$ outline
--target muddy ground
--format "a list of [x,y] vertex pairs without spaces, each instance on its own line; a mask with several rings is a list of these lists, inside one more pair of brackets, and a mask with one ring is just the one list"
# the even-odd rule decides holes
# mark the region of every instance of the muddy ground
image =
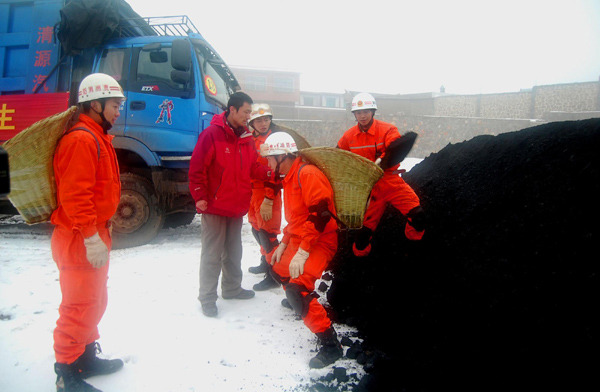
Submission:
[[404,178],[417,192],[428,215],[429,227],[422,241],[411,244],[403,235],[404,218],[390,207],[374,235],[372,254],[362,259],[354,257],[345,241],[332,266],[334,280],[327,295],[337,321],[357,326],[365,339],[364,348],[384,353],[357,390],[381,391],[516,390],[587,390],[597,388],[598,352],[598,256],[600,185],[600,118],[580,121],[551,123],[495,136],[479,136],[465,142],[448,146],[413,168]]

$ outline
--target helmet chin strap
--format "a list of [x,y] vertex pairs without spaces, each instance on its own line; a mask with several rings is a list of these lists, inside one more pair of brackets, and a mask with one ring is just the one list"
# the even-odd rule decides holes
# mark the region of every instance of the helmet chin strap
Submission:
[[99,101],[102,109],[101,112],[97,112],[92,106],[92,110],[97,113],[100,117],[102,121],[102,124],[100,124],[105,133],[106,133],[112,128],[112,124],[108,121],[106,119],[104,113],[105,106],[105,102]]
[[282,156],[284,157],[280,162],[277,157],[275,158],[277,163],[275,170],[275,178],[284,178],[285,176],[285,174],[282,175],[280,172],[280,165],[286,158],[287,160],[287,154]]
[[250,125],[250,127],[252,130],[252,132],[253,136],[258,137],[258,135],[263,135],[263,134],[268,132],[268,129],[266,132],[262,133],[256,128],[254,126]]

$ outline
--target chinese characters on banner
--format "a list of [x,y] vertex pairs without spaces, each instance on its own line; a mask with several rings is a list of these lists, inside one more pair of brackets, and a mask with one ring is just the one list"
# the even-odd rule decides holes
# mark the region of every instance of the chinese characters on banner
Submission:
[[64,111],[68,108],[69,100],[69,92],[62,93],[35,94],[19,95],[4,95],[0,96],[0,143],[4,142],[34,123],[50,116]]
[[[52,40],[53,34],[53,26],[38,27],[35,55],[34,69],[35,69],[33,84],[32,93],[44,82],[49,72],[53,65],[51,61],[53,50],[53,44]],[[44,92],[48,92],[48,86],[44,84],[42,88]]]
[[34,123],[50,116],[65,111],[69,106],[69,92],[56,93],[57,77],[46,79],[58,61],[58,48],[53,38],[54,30],[52,23],[55,17],[41,9],[34,18],[38,27],[34,28],[29,47],[28,63],[21,65],[25,65],[24,74],[24,84],[19,92],[14,95],[0,95],[0,143],[4,142]]

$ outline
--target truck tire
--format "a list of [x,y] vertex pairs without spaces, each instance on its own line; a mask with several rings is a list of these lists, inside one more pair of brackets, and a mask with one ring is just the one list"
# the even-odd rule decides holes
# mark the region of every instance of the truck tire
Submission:
[[121,198],[116,212],[112,219],[113,225],[112,238],[113,236],[113,249],[126,248],[142,245],[152,240],[157,234],[163,226],[165,219],[165,213],[164,209],[160,204],[152,183],[149,179],[139,175],[130,173],[123,173],[121,176]]

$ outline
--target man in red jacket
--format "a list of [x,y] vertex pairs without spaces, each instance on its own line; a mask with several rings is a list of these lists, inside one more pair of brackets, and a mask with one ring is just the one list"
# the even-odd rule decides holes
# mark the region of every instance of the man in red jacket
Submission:
[[201,228],[202,244],[200,267],[200,285],[198,299],[202,306],[203,314],[209,317],[216,317],[219,313],[216,305],[218,281],[222,271],[221,290],[222,299],[249,299],[254,297],[254,291],[241,288],[242,276],[241,264],[242,252],[241,230],[244,216],[248,211],[252,192],[251,179],[269,180],[271,177],[269,169],[258,162],[252,135],[246,126],[252,111],[252,98],[242,92],[237,92],[230,97],[226,112],[214,116],[210,125],[200,134],[191,158],[189,172],[189,189],[196,203],[197,212],[202,214]]
[[[365,256],[369,254],[371,247],[371,238],[383,214],[388,203],[397,209],[409,219],[405,227],[405,236],[410,240],[419,240],[423,237],[425,228],[425,216],[418,197],[413,190],[399,175],[398,164],[388,167],[384,167],[384,175],[373,187],[364,219],[363,227],[357,232],[356,239],[353,245],[353,251],[356,256]],[[357,120],[357,124],[345,132],[338,142],[337,147],[357,154],[377,163],[384,159],[388,146],[401,137],[398,129],[393,125],[373,118],[377,107],[374,97],[367,93],[359,93],[353,98],[351,110]]]
[[[260,247],[261,255],[261,263],[257,266],[250,267],[249,272],[257,274],[265,274],[265,279],[252,287],[257,291],[262,291],[279,286],[279,283],[274,281],[268,272],[268,266],[271,261],[272,253],[279,243],[277,237],[280,233],[281,223],[282,203],[280,185],[268,181],[252,180],[252,196],[247,219],[252,226],[252,232]],[[257,153],[260,153],[260,146],[265,143],[266,138],[272,134],[272,120],[273,114],[270,105],[262,103],[252,105],[252,111],[249,123],[253,130],[252,132]],[[258,161],[264,165],[268,164],[266,158],[259,156]]]
[[110,76],[103,74],[92,74],[83,79],[79,88],[78,104],[80,113],[78,121],[61,139],[56,149],[53,162],[57,189],[57,208],[51,216],[51,221],[55,226],[51,240],[52,256],[58,266],[62,299],[59,309],[59,316],[54,333],[55,366],[57,391],[63,392],[84,391],[100,391],[82,380],[95,375],[112,373],[122,368],[124,363],[119,359],[107,360],[96,357],[99,346],[95,341],[99,338],[98,325],[107,307],[107,285],[111,239],[110,220],[116,211],[120,198],[120,177],[116,154],[111,142],[112,138],[107,132],[119,117],[121,104],[125,98],[119,84]]

